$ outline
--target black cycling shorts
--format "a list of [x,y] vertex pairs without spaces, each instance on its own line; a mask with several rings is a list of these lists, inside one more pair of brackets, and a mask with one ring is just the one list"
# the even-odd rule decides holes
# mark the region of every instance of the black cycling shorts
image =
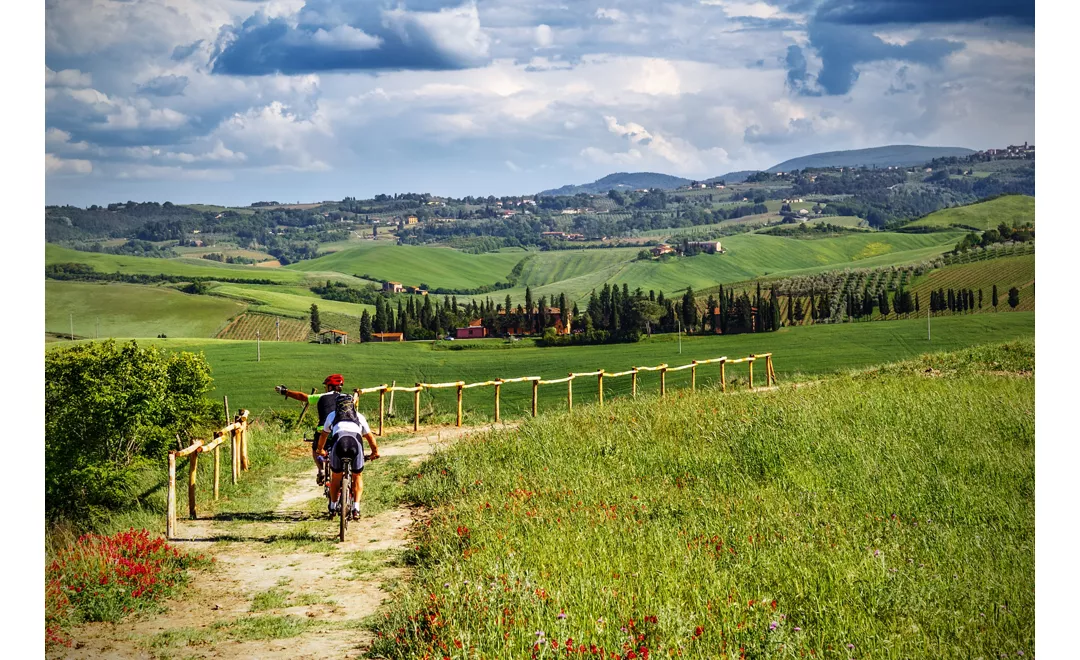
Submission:
[[350,461],[353,474],[362,472],[364,465],[363,445],[360,437],[350,434],[343,434],[336,438],[333,447],[329,452],[330,466],[332,472],[337,473],[343,472],[344,464],[346,460]]

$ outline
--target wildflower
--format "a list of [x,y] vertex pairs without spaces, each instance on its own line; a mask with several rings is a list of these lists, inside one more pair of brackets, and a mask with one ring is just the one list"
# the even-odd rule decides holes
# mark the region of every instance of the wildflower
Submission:
[[770,631],[774,631],[779,627],[779,623],[775,621],[774,621],[770,623],[769,628]]
[[558,619],[563,620],[567,618],[567,616],[565,612],[560,612],[557,616]]
[[876,549],[873,552],[873,556],[876,557],[880,556],[881,552],[880,550]]
[[797,626],[793,628],[794,633],[795,632],[801,632],[802,628]]
[[849,643],[845,646],[850,650],[855,648],[855,645],[851,643]]
[[700,637],[703,633],[703,629],[701,626],[697,626],[694,631],[694,636],[695,638]]

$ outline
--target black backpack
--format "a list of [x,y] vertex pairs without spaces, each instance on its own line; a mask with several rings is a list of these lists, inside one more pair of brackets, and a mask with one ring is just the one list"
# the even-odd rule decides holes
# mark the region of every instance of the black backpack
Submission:
[[335,403],[335,425],[340,422],[347,421],[359,424],[360,421],[353,403],[353,398],[351,394],[339,393]]

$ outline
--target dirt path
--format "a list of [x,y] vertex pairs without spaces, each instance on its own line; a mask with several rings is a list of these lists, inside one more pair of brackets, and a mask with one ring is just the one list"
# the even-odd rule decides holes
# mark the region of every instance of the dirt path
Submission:
[[[169,601],[161,615],[119,624],[89,624],[75,631],[76,647],[49,656],[68,658],[234,658],[309,659],[359,657],[370,644],[371,635],[361,627],[362,620],[376,613],[397,581],[407,579],[407,571],[394,560],[405,546],[417,512],[405,505],[384,510],[352,524],[347,542],[336,542],[337,525],[323,513],[322,489],[314,484],[314,469],[307,469],[287,479],[282,497],[271,514],[235,515],[180,522],[178,546],[188,551],[207,553],[216,559],[217,569],[198,573],[181,600]],[[416,464],[462,435],[483,429],[442,427],[397,441],[386,441],[379,449],[384,458],[401,456]]]

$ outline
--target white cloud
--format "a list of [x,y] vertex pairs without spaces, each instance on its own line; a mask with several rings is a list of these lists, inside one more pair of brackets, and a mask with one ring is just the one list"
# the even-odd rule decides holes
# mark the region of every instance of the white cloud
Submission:
[[92,77],[89,73],[85,73],[75,69],[67,69],[59,71],[55,71],[45,66],[45,81],[46,87],[58,87],[79,88],[90,87],[92,84]]
[[362,30],[346,25],[338,25],[330,30],[318,29],[312,36],[312,40],[318,45],[345,50],[364,50],[378,48],[382,42],[379,37],[367,34]]
[[749,2],[733,0],[702,0],[703,5],[717,6],[721,7],[727,16],[735,18],[741,17],[761,19],[801,19],[800,15],[785,12],[777,6],[761,1],[755,1]]
[[553,43],[553,33],[551,27],[545,24],[537,25],[535,32],[535,38],[537,47],[542,48],[550,47]]
[[67,159],[58,157],[51,153],[45,153],[45,165],[46,175],[83,175],[90,174],[93,170],[93,165],[89,160],[79,159]]

